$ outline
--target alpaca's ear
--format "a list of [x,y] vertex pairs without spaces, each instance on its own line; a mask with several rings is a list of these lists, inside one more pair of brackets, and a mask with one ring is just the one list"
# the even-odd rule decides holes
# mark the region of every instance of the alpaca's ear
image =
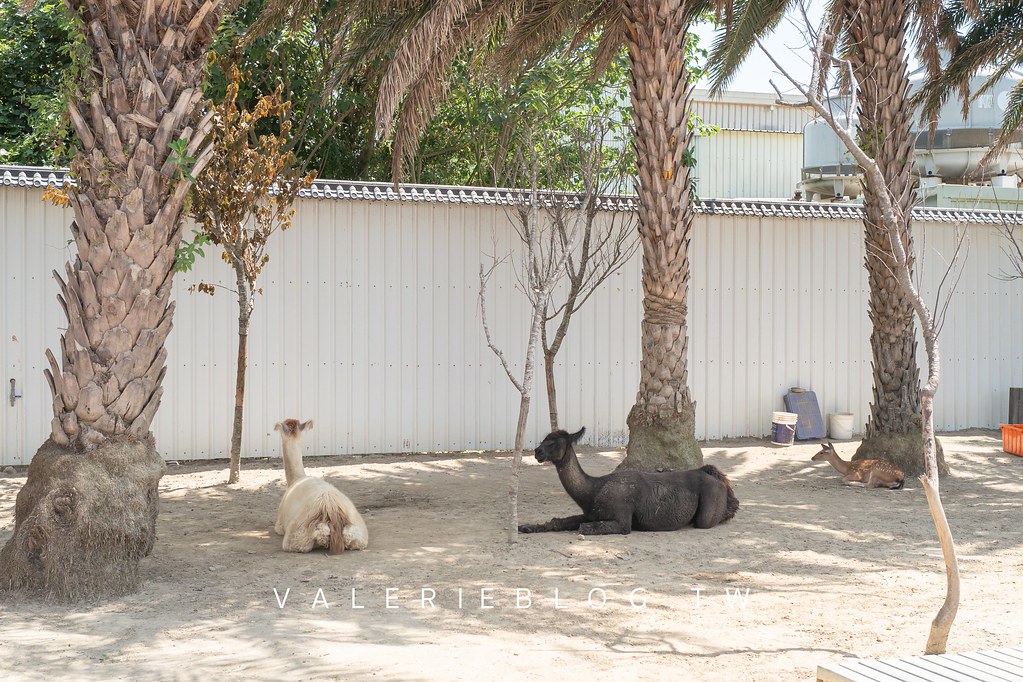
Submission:
[[277,423],[275,423],[273,429],[276,431],[280,431],[282,427],[281,423],[279,422]]
[[575,443],[582,437],[585,432],[585,427],[582,427],[579,431],[573,434],[570,434],[569,439],[571,443]]
[[314,420],[310,419],[300,425],[300,430],[305,431],[313,428],[314,424]]

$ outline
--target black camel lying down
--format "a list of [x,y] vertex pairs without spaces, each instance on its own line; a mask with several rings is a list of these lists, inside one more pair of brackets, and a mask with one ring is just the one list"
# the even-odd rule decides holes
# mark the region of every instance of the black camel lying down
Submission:
[[536,461],[554,463],[564,488],[585,513],[580,515],[553,519],[545,523],[519,526],[519,532],[526,533],[572,530],[585,534],[627,534],[633,531],[662,531],[677,530],[689,525],[705,530],[734,517],[739,505],[726,476],[711,464],[690,471],[650,472],[626,470],[592,478],[582,470],[573,447],[585,432],[584,428],[574,434],[559,430],[549,434],[535,450]]

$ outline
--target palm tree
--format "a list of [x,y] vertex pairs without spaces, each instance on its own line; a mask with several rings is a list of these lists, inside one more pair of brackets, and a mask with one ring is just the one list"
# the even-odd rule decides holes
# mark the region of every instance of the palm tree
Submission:
[[[0,553],[0,587],[42,590],[56,597],[71,599],[128,592],[138,584],[138,561],[151,551],[155,538],[158,482],[164,470],[150,428],[160,402],[166,355],[164,344],[171,327],[174,306],[170,301],[175,252],[181,237],[180,218],[191,175],[183,166],[198,149],[205,125],[192,120],[202,94],[199,86],[209,46],[228,3],[197,0],[156,0],[142,3],[117,0],[69,0],[68,5],[90,49],[94,81],[80,84],[68,107],[79,150],[71,168],[78,185],[69,195],[74,214],[71,231],[79,253],[63,275],[55,273],[68,326],[61,338],[61,363],[47,350],[50,367],[45,373],[54,397],[51,435],[31,461],[26,484],[17,498],[15,534]],[[198,173],[204,161],[201,153],[192,172]]]
[[[830,5],[825,20],[832,34],[844,37],[845,57],[852,68],[857,86],[858,141],[877,162],[895,202],[898,231],[913,268],[911,213],[915,200],[912,166],[915,141],[907,56],[907,30],[917,22],[918,50],[931,70],[937,66],[936,35],[926,28],[934,26],[933,7],[902,0],[841,0]],[[924,472],[919,370],[916,358],[917,333],[912,304],[896,279],[891,246],[880,199],[868,184],[864,192],[865,262],[869,284],[869,316],[873,325],[870,340],[873,362],[873,398],[865,435],[854,459],[884,457],[897,463],[907,474],[917,475]],[[710,63],[714,89],[721,90],[760,37],[774,28],[792,3],[787,1],[743,0],[735,6],[731,24],[713,50]],[[939,468],[947,471],[939,446]]]
[[694,211],[689,168],[684,159],[692,138],[689,126],[690,97],[695,83],[687,50],[690,24],[713,4],[702,0],[634,0],[560,1],[536,3],[430,0],[417,5],[384,74],[378,100],[378,128],[384,135],[394,130],[394,178],[401,178],[401,165],[415,154],[420,135],[446,93],[447,81],[437,75],[447,72],[453,60],[469,45],[483,52],[493,39],[500,46],[490,54],[500,73],[513,74],[549,53],[563,36],[571,35],[575,45],[593,33],[599,36],[594,68],[600,73],[623,48],[627,50],[632,76],[630,91],[637,163],[638,226],[643,252],[644,317],[642,323],[642,359],[639,393],[627,420],[630,430],[628,453],[622,466],[640,468],[693,468],[702,464],[702,454],[695,439],[695,407],[689,391],[687,368],[687,304],[690,274],[689,257]]
[[[971,99],[968,90],[972,77],[990,69],[990,74],[982,86],[972,97],[982,94],[1010,72],[1023,66],[1023,2],[1019,0],[985,0],[975,8],[971,3],[952,3],[942,27],[949,42],[954,48],[945,69],[928,80],[924,90],[924,114],[935,116],[954,90],[964,95],[964,111]],[[1023,126],[1023,81],[1019,81],[1011,92],[1003,116],[1001,137],[991,149],[990,156],[1001,152],[1007,144],[1019,140],[1018,134]],[[963,27],[967,29],[963,35],[956,35],[955,31]]]

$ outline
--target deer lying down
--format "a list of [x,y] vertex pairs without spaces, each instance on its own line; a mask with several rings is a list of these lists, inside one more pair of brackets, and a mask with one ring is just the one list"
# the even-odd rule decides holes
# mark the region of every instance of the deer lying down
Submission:
[[874,459],[854,461],[845,461],[840,458],[830,441],[822,446],[822,450],[812,457],[812,461],[819,461],[826,460],[838,471],[843,475],[843,483],[847,485],[856,485],[868,488],[877,488],[900,489],[904,486],[904,474],[900,469],[890,462]]

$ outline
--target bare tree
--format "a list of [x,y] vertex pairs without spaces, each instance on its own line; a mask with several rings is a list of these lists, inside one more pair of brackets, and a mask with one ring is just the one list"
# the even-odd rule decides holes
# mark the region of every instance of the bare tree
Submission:
[[[527,174],[530,187],[523,203],[515,207],[513,223],[526,247],[524,258],[512,259],[520,287],[530,303],[531,311],[525,355],[520,379],[512,368],[503,352],[494,340],[487,319],[486,287],[495,270],[509,259],[495,256],[488,270],[481,263],[479,299],[482,323],[488,346],[498,358],[506,375],[521,396],[516,430],[512,472],[509,493],[511,514],[508,541],[515,543],[518,532],[518,500],[519,478],[534,377],[536,352],[553,291],[567,271],[566,265],[582,229],[586,214],[586,210],[575,210],[575,220],[564,221],[564,242],[549,216],[552,205],[573,201],[575,197],[541,192],[539,188],[542,170],[535,156],[527,156],[523,149],[531,149],[531,136],[526,133],[526,143],[519,146],[516,157],[523,172]],[[584,194],[581,206],[585,207],[587,202]]]
[[1000,227],[1000,229],[1007,243],[1002,248],[1002,250],[1009,260],[1011,269],[1001,271],[999,277],[1004,280],[1008,281],[1020,279],[1023,280],[1023,240],[1015,233],[1018,226],[1013,224],[1008,221],[1003,221]]
[[[543,352],[550,427],[554,431],[560,427],[555,374],[555,363],[574,316],[606,280],[621,269],[636,252],[639,246],[633,213],[600,211],[598,196],[620,194],[626,171],[621,154],[608,154],[609,126],[602,118],[590,118],[575,137],[576,153],[581,165],[577,169],[582,197],[578,202],[555,201],[545,209],[551,225],[545,236],[549,247],[541,253],[548,268],[563,257],[567,287],[558,287],[544,306],[540,341]],[[570,232],[577,227],[581,229],[576,248],[569,248]],[[517,232],[525,245],[528,240],[528,231],[520,227]],[[524,227],[527,223],[521,213],[516,225]]]
[[[809,29],[813,53],[811,79],[808,85],[802,84],[790,75],[758,40],[758,45],[776,67],[800,93],[811,107],[835,132],[861,168],[865,182],[877,196],[881,212],[882,224],[888,233],[886,257],[890,262],[893,275],[910,301],[921,327],[927,358],[927,380],[920,390],[923,446],[926,471],[920,477],[941,545],[947,573],[947,590],[944,602],[932,623],[925,650],[927,654],[945,653],[950,629],[958,609],[959,599],[959,571],[954,542],[939,493],[939,475],[934,432],[933,405],[940,378],[940,355],[938,339],[949,297],[942,303],[940,291],[932,313],[913,278],[911,267],[913,257],[900,236],[900,227],[905,221],[904,212],[911,210],[892,190],[876,160],[858,143],[851,113],[856,111],[856,94],[859,87],[853,65],[828,52],[828,48],[836,43],[832,28],[825,20],[816,32]],[[851,114],[840,120],[821,96],[827,89],[827,79],[832,67],[838,68],[840,79],[847,79],[851,101],[848,110]],[[966,233],[962,234],[950,262],[949,272],[955,272]],[[786,104],[779,91],[779,104]]]

